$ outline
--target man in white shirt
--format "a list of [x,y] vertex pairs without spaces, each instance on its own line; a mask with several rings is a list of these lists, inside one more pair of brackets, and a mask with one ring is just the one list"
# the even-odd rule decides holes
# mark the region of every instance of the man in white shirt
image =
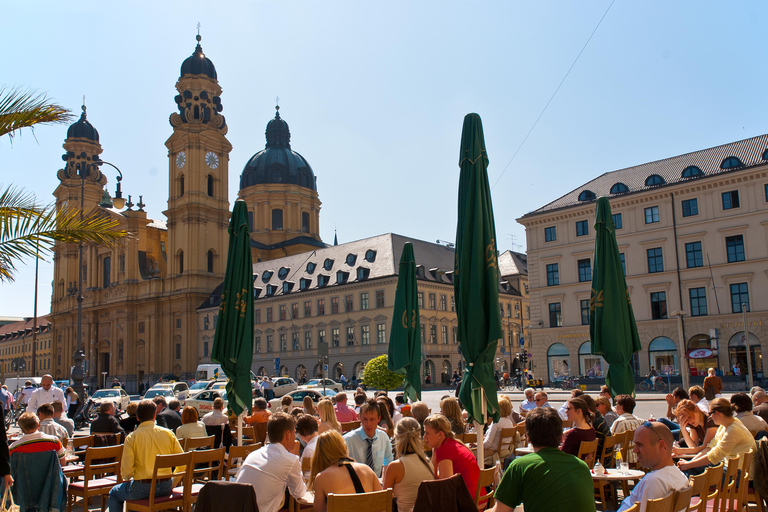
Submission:
[[[299,416],[296,425],[296,431],[305,446],[301,456],[302,465],[305,464],[303,459],[308,459],[311,461],[317,441],[318,435],[318,424],[316,418],[308,414],[303,414]],[[309,476],[308,472],[304,475]]]
[[247,456],[236,478],[237,482],[253,485],[256,491],[258,508],[261,512],[277,512],[283,500],[286,488],[295,497],[301,497],[306,493],[306,487],[301,472],[301,466],[298,455],[294,454],[296,442],[295,435],[295,420],[293,416],[277,411],[269,420],[267,424],[267,433],[270,443]]
[[[568,403],[567,401],[558,409],[558,413],[562,420],[567,420],[567,415],[566,411],[567,409]],[[579,389],[571,389],[571,398],[575,398],[584,394],[584,392]]]
[[676,467],[672,458],[672,446],[675,439],[668,427],[658,422],[645,422],[635,430],[633,451],[641,467],[649,468],[653,471],[646,474],[634,488],[629,496],[625,498],[617,512],[623,512],[640,501],[640,512],[645,512],[647,501],[664,497],[673,491],[681,490],[688,487],[688,478]]
[[47,374],[41,378],[41,387],[34,391],[31,396],[28,403],[27,410],[30,412],[37,412],[38,407],[43,404],[50,404],[55,401],[59,401],[63,403],[66,401],[63,391],[59,388],[53,385],[53,379],[51,375]]
[[520,413],[524,416],[532,409],[536,408],[536,404],[534,400],[534,395],[535,391],[531,388],[525,388],[524,392],[526,400],[521,403],[520,408]]
[[[611,435],[620,434],[629,430],[636,430],[644,421],[632,414],[636,404],[635,400],[629,395],[618,395],[615,399],[615,411],[619,416],[611,426]],[[627,454],[627,462],[636,462],[637,457],[633,451]]]
[[63,445],[67,445],[69,434],[65,427],[55,422],[53,418],[54,412],[53,406],[50,404],[42,404],[38,407],[37,414],[40,421],[39,430],[44,433],[59,438]]
[[709,414],[709,401],[705,399],[705,394],[704,390],[701,386],[695,385],[697,386],[692,386],[689,390],[690,400],[694,402],[701,411],[707,415]]

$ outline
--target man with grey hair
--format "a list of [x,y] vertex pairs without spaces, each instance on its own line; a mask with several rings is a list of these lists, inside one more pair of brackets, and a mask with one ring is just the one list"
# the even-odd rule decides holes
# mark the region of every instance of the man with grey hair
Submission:
[[662,423],[646,421],[635,430],[633,452],[636,456],[640,467],[652,469],[638,483],[622,503],[617,512],[622,512],[633,506],[636,502],[640,502],[640,512],[645,512],[647,501],[651,499],[663,498],[671,492],[688,488],[688,479],[675,465],[672,456],[672,450],[674,438],[668,427]]
[[529,387],[524,390],[524,392],[526,399],[521,403],[520,408],[520,413],[524,416],[531,410],[537,407],[534,399],[535,390]]
[[754,393],[752,397],[753,405],[752,413],[756,415],[761,417],[768,422],[768,396],[765,391],[760,390]]

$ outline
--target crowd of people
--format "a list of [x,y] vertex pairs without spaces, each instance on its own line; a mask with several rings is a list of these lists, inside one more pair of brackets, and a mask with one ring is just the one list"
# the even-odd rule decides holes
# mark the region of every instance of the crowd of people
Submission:
[[[665,417],[644,419],[635,415],[636,400],[630,395],[611,396],[605,387],[594,397],[576,388],[560,407],[551,405],[547,392],[528,389],[516,409],[507,395],[500,395],[497,419],[480,427],[484,452],[498,455],[503,431],[523,423],[532,454],[506,456],[497,462],[503,472],[496,490],[494,511],[509,512],[522,503],[528,512],[555,510],[596,510],[590,465],[604,460],[586,462],[579,458],[582,442],[599,441],[598,455],[607,437],[634,431],[627,463],[649,471],[623,500],[618,510],[622,512],[638,501],[644,511],[645,502],[688,486],[688,477],[757,447],[755,439],[768,435],[768,398],[762,389],[708,400],[699,385],[686,390],[679,387],[667,396]],[[311,399],[294,404],[289,396],[272,412],[263,397],[255,398],[251,414],[244,416],[244,425],[265,424],[267,442],[245,458],[235,480],[255,487],[259,511],[278,511],[287,493],[301,500],[311,496],[316,512],[326,511],[328,494],[352,494],[392,488],[399,512],[412,511],[422,481],[444,480],[459,474],[472,499],[477,491],[480,470],[472,443],[465,443],[462,435],[473,429],[458,399],[447,395],[440,401],[440,412],[432,412],[425,402],[410,403],[399,393],[393,399],[383,390],[371,396],[358,388],[350,402],[345,391],[314,404]],[[205,437],[209,426],[236,427],[237,418],[227,413],[220,398],[213,403],[213,410],[200,418],[195,409],[162,397],[130,404],[125,418],[117,418],[112,403],[102,404],[99,416],[91,425],[91,432],[119,435],[124,444],[121,473],[124,481],[109,492],[109,511],[119,512],[126,500],[148,498],[155,455],[181,453],[184,439]],[[8,485],[13,484],[7,454],[52,451],[63,464],[64,448],[75,427],[65,413],[67,400],[47,387],[45,382],[30,398],[30,409],[18,419],[23,435],[9,446],[0,442],[0,474]],[[174,483],[170,471],[157,488],[158,495],[169,494]],[[485,465],[492,468],[496,460],[486,458]]]

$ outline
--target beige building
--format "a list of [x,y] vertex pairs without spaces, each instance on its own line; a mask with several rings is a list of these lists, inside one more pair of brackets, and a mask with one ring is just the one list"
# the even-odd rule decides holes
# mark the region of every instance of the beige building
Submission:
[[[36,319],[26,318],[15,322],[3,323],[0,327],[0,384],[4,383],[7,378],[19,375],[23,377],[40,376],[51,372],[52,364],[52,340],[51,323],[47,315]],[[23,370],[18,370],[19,364],[23,361]],[[33,358],[35,362],[33,371]]]
[[729,387],[742,387],[747,365],[742,306],[745,302],[754,374],[759,379],[763,378],[762,352],[768,349],[768,297],[764,292],[768,286],[768,139],[765,135],[604,174],[517,220],[525,226],[528,252],[534,364],[537,375],[557,381],[566,375],[586,375],[600,379],[606,371],[605,361],[590,354],[589,305],[594,238],[595,198],[609,196],[629,292],[643,348],[635,357],[634,365],[637,376],[647,375],[652,364],[661,373],[681,371],[680,343],[692,375],[691,383],[700,382],[706,367],[718,367]]
[[[456,335],[457,319],[454,306],[453,281],[454,251],[451,247],[409,238],[390,233],[254,264],[255,332],[252,370],[257,374],[286,375],[299,380],[320,375],[321,371],[317,348],[318,342],[325,341],[329,344],[329,367],[326,375],[338,379],[343,373],[347,379],[361,377],[365,365],[371,358],[387,353],[400,257],[405,241],[413,244],[417,267],[423,360],[423,378],[434,384],[447,382],[462,365]],[[507,252],[500,255],[500,269],[511,274],[500,286],[500,307],[505,340],[497,352],[498,369],[506,370],[510,364],[509,347],[517,348],[528,300],[508,281],[525,282],[525,255]],[[217,289],[198,311],[201,328],[198,349],[201,363],[209,362],[222,290]]]

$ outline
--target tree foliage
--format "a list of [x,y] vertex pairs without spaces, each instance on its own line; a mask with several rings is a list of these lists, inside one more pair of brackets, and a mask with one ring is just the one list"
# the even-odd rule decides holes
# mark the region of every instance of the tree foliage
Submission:
[[0,137],[7,134],[12,139],[18,130],[25,128],[33,129],[36,124],[47,123],[65,123],[70,121],[73,117],[69,110],[50,101],[44,93],[39,93],[33,90],[25,90],[18,88],[9,89],[3,86],[0,90]]
[[403,379],[403,375],[394,372],[388,369],[388,356],[385,354],[372,359],[367,364],[363,373],[363,382],[368,388],[381,389],[389,391],[394,389],[402,385]]

